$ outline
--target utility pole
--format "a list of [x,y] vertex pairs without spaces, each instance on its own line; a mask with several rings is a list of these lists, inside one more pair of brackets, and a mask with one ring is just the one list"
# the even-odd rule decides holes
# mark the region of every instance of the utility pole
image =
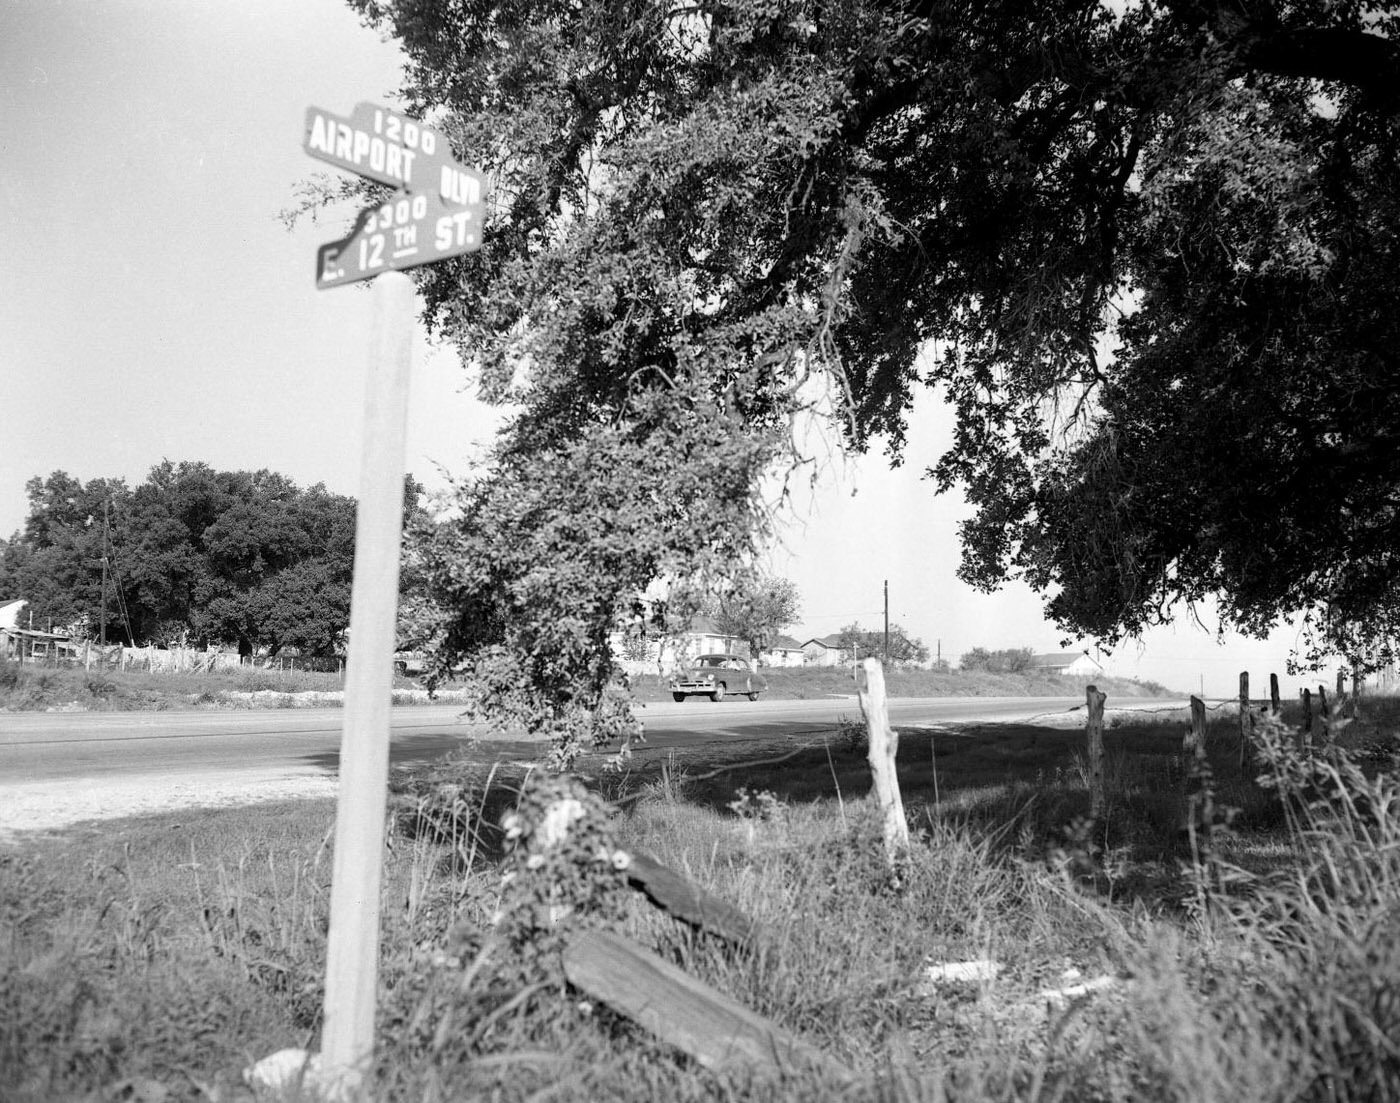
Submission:
[[110,499],[104,499],[103,537],[101,562],[102,570],[102,579],[100,605],[100,643],[105,648],[107,642],[106,621],[106,604],[108,584],[108,549],[109,527],[109,505]]
[[883,665],[888,670],[890,657],[889,616],[888,581],[887,578],[884,582],[884,625],[883,648]]

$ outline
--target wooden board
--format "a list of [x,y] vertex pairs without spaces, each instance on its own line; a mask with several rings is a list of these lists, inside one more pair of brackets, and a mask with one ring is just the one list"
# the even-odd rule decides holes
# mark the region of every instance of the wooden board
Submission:
[[842,1081],[854,1079],[850,1071],[808,1044],[642,948],[611,932],[591,931],[576,934],[563,952],[566,977],[575,988],[626,1016],[716,1073],[746,1076],[756,1074],[776,1075],[810,1068]]
[[628,870],[629,885],[643,893],[655,905],[686,924],[736,943],[748,942],[756,931],[753,921],[741,911],[726,901],[663,865],[645,851],[633,851],[631,865]]

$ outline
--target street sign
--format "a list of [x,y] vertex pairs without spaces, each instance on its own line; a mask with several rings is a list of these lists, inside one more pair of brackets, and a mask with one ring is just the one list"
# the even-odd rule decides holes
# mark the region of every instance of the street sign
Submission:
[[445,202],[459,206],[481,204],[485,193],[485,180],[480,174],[453,161],[450,145],[441,133],[420,122],[367,102],[360,102],[348,118],[314,107],[307,108],[303,148],[310,156],[391,187],[422,194],[434,189]]
[[317,255],[316,283],[319,290],[367,279],[389,270],[402,270],[480,249],[484,207],[480,204],[448,207],[434,194],[400,192],[387,202],[363,211],[349,237],[321,246]]
[[316,279],[319,289],[384,275],[375,285],[351,606],[351,642],[346,687],[323,1012],[321,1066],[333,1086],[329,1098],[357,1098],[372,1057],[379,947],[382,855],[389,756],[388,685],[397,607],[406,419],[414,326],[414,288],[411,279],[395,272],[479,249],[481,242],[486,187],[483,175],[453,161],[445,136],[417,121],[362,101],[348,119],[314,107],[308,109],[303,149],[312,156],[397,190],[393,197],[361,212],[349,236],[318,249]]
[[399,190],[393,199],[362,211],[348,237],[322,246],[317,252],[316,283],[319,290],[371,278],[385,271],[402,270],[480,249],[486,184],[483,175],[452,160],[450,145],[441,133],[420,122],[367,102],[360,102],[348,118],[312,106],[307,109],[303,147],[308,155]]

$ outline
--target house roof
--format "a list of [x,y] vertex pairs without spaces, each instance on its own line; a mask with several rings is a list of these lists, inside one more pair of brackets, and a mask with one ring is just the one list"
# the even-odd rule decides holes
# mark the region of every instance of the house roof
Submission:
[[828,649],[840,649],[840,638],[838,634],[831,634],[825,637],[817,637],[811,638],[804,642],[801,646],[806,646],[814,643]]
[[1034,661],[1036,665],[1044,667],[1066,667],[1083,658],[1087,658],[1097,666],[1100,665],[1085,652],[1060,652],[1042,654],[1034,656]]
[[771,646],[769,650],[799,650],[803,647],[802,643],[790,636],[784,635],[778,635]]

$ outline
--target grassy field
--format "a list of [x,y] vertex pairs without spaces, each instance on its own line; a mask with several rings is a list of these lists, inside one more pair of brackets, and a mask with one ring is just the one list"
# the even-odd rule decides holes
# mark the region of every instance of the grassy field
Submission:
[[[898,764],[915,846],[896,877],[886,867],[870,802],[860,726],[845,723],[828,741],[766,766],[677,754],[619,773],[596,773],[565,842],[542,845],[539,812],[552,784],[530,774],[475,775],[454,764],[394,776],[387,849],[377,1060],[369,1097],[379,1100],[1046,1100],[1247,1101],[1400,1099],[1400,806],[1395,787],[1400,709],[1378,701],[1340,736],[1351,754],[1310,768],[1276,728],[1266,730],[1269,786],[1241,775],[1236,718],[1220,716],[1209,726],[1209,777],[1189,776],[1181,760],[1182,722],[1112,721],[1106,734],[1108,809],[1101,822],[1089,824],[1082,731],[1016,724],[903,734]],[[250,1101],[238,1074],[250,1062],[286,1046],[317,1047],[334,809],[322,802],[162,816],[85,828],[0,851],[0,1097],[11,1103],[63,1100]],[[560,939],[575,924],[618,930],[831,1055],[854,1079],[802,1072],[744,1081],[715,1076],[567,986],[559,968]],[[761,931],[751,947],[737,951],[692,933],[624,889],[608,854],[643,847],[747,912]],[[995,978],[935,984],[930,965],[994,961]],[[566,904],[574,910],[557,929],[540,922],[541,908]],[[510,839],[498,826],[524,788],[518,821]],[[1074,999],[1045,993],[1091,980],[1100,987]],[[1186,831],[1186,791],[1199,795]]]
[[[336,693],[344,688],[339,674],[245,668],[207,673],[157,673],[85,670],[79,667],[22,665],[0,660],[0,710],[35,711],[54,709],[121,711],[202,708],[261,708],[294,707],[299,695]],[[887,677],[890,694],[897,696],[1017,696],[1082,695],[1086,682],[1043,674],[1011,675],[894,670]],[[763,696],[772,699],[804,699],[853,694],[855,684],[848,669],[765,669],[770,686]],[[1097,684],[1113,697],[1163,695],[1166,691],[1156,685],[1101,678]],[[654,674],[637,677],[632,686],[640,701],[670,701],[668,683]],[[417,680],[395,676],[396,704],[422,703]]]

